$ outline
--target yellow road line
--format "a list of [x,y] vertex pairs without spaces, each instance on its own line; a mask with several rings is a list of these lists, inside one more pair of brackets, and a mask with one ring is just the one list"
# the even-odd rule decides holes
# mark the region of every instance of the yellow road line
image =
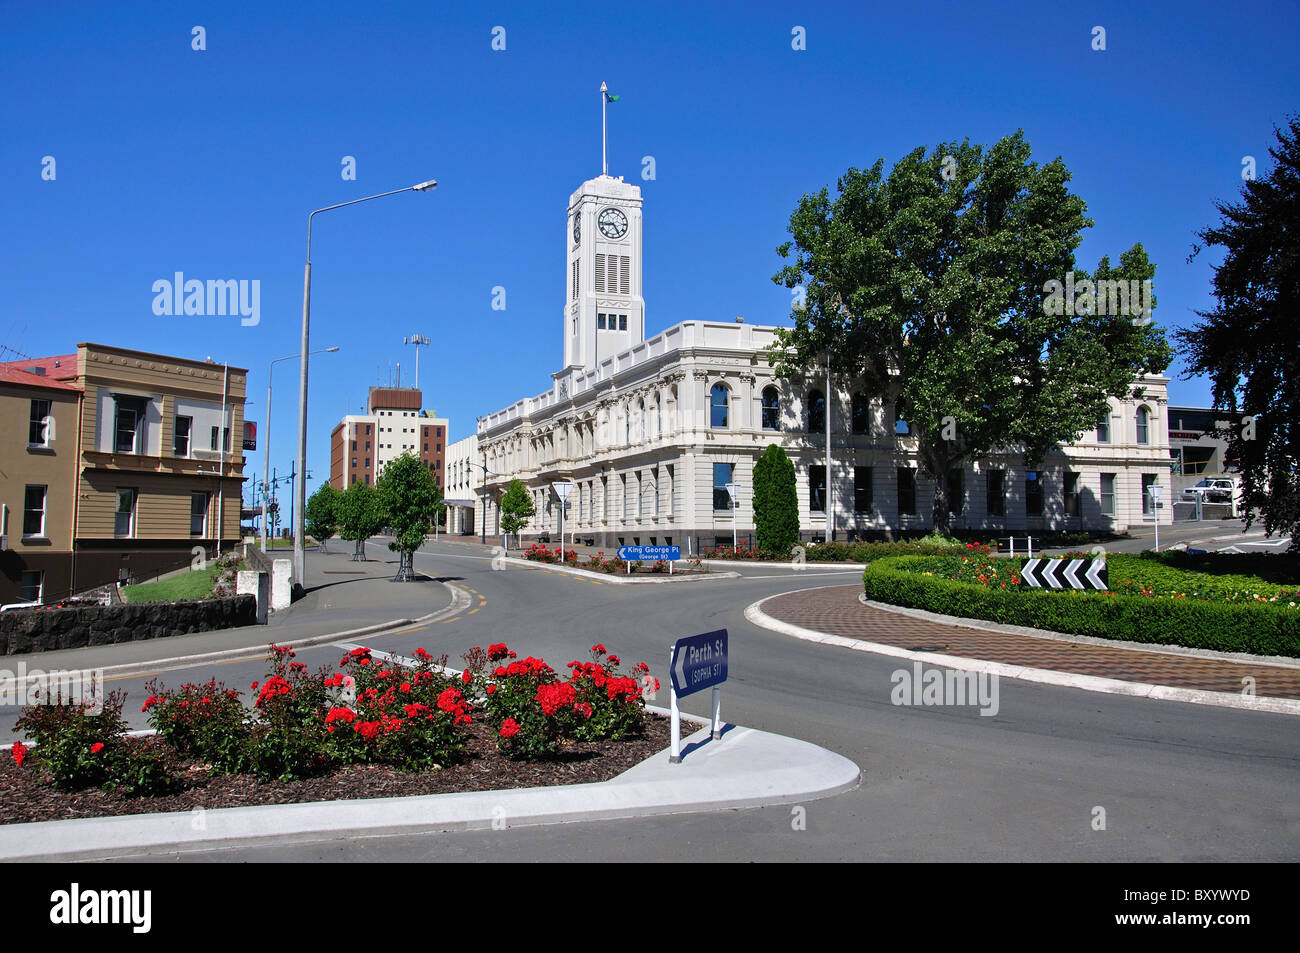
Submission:
[[453,623],[459,620],[459,616],[449,619],[445,620],[441,620],[440,624],[448,624]]
[[466,614],[467,615],[476,613],[482,607],[480,606],[481,607],[476,607],[468,611]]
[[423,625],[415,627],[401,630],[393,634],[406,634],[419,631],[428,628],[428,625]]

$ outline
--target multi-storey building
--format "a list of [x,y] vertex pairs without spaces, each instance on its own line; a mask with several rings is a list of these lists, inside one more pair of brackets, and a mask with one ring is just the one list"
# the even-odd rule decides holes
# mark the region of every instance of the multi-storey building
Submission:
[[[685,544],[689,537],[720,539],[752,531],[753,465],[769,443],[781,444],[796,465],[801,528],[806,537],[823,538],[829,522],[836,539],[924,529],[931,524],[932,483],[921,475],[915,441],[891,408],[859,391],[853,381],[833,380],[828,401],[824,375],[801,381],[776,378],[765,357],[777,329],[742,322],[684,321],[646,340],[641,275],[641,195],[638,187],[605,175],[584,183],[570,198],[565,226],[566,298],[562,319],[564,365],[545,392],[478,419],[478,450],[487,470],[486,488],[474,487],[490,532],[500,531],[497,501],[512,477],[522,479],[534,493],[537,515],[523,535],[556,534],[560,510],[551,483],[573,482],[565,526],[578,539],[609,547],[624,544]],[[1031,469],[1019,454],[997,456],[946,474],[956,528],[1023,533],[1059,529],[1119,529],[1154,518],[1146,488],[1169,480],[1170,460],[1166,410],[1168,377],[1143,378],[1144,399],[1111,400],[1111,414],[1092,431]],[[827,475],[826,414],[831,414],[831,473]],[[739,503],[733,508],[726,484],[740,483]],[[1168,507],[1158,511],[1163,522],[1172,518]]]
[[447,529],[449,533],[467,535],[476,532],[475,511],[475,503],[479,496],[483,483],[483,469],[480,459],[477,436],[471,435],[449,445],[447,449],[446,466],[446,485],[444,500],[447,506]]
[[[41,597],[46,601],[125,579],[142,579],[190,564],[199,552],[212,556],[239,537],[243,459],[242,444],[232,445],[232,434],[242,436],[246,373],[245,369],[100,345],[82,343],[75,354],[10,363],[5,366],[64,386],[45,435],[48,447],[31,446],[37,430],[26,424],[27,459],[48,453],[49,476],[61,478],[46,485],[44,520],[51,532],[69,519],[72,527],[66,574],[32,566],[14,572],[44,572]],[[14,576],[6,566],[0,600],[32,590],[31,577]],[[24,523],[36,527],[36,497],[24,482],[23,494],[34,504]],[[33,536],[30,546],[20,539],[24,562],[41,543]],[[6,474],[3,483],[6,502],[18,480]],[[57,544],[48,534],[51,558]]]
[[414,452],[434,477],[439,489],[445,486],[445,447],[449,420],[437,417],[434,411],[421,410],[422,394],[419,389],[371,387],[369,391],[366,415],[345,415],[331,433],[331,485],[342,491],[358,480],[374,486],[388,462],[408,451]]

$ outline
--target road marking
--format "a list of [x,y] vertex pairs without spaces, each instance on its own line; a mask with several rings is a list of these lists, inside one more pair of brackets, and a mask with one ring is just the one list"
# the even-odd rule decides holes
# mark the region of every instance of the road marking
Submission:
[[453,623],[459,620],[459,616],[453,618],[445,620],[441,620],[441,624],[448,624]]
[[472,609],[467,612],[466,615],[473,614],[477,612],[482,607],[480,606]]
[[420,626],[401,630],[393,634],[406,634],[419,631],[428,628],[428,624]]

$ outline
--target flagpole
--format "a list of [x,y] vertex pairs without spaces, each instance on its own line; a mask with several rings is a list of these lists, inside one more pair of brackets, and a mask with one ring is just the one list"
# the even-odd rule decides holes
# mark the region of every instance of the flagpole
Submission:
[[600,92],[602,105],[602,175],[607,175],[607,157],[606,140],[607,142],[606,123],[607,85],[603,81]]

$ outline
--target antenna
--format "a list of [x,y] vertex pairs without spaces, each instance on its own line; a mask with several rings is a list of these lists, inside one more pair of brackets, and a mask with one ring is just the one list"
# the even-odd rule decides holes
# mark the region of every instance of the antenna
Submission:
[[430,346],[432,342],[427,335],[416,333],[403,338],[403,344],[407,344],[415,346],[416,350],[415,389],[419,389],[419,352],[420,346]]

